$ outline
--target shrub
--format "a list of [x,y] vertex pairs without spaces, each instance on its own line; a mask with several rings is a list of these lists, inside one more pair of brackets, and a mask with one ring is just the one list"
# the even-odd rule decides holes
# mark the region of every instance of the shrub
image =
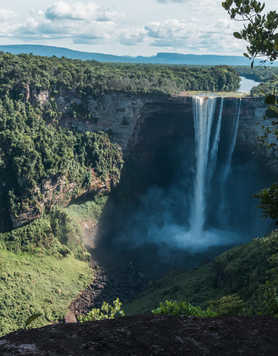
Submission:
[[241,315],[246,313],[245,304],[243,300],[236,294],[232,294],[234,295],[228,295],[214,301],[209,302],[209,309],[214,312],[218,315]]
[[208,309],[203,311],[200,307],[191,305],[191,304],[186,301],[171,301],[167,300],[165,301],[160,303],[160,306],[152,311],[153,314],[162,314],[178,316],[186,316],[207,317],[213,317],[217,314]]
[[103,302],[101,308],[95,308],[93,309],[88,313],[84,315],[79,316],[79,320],[81,323],[91,321],[103,320],[108,319],[114,319],[118,317],[122,317],[126,315],[122,309],[122,301],[121,303],[118,297],[116,300],[114,300],[112,305],[108,304],[107,302]]

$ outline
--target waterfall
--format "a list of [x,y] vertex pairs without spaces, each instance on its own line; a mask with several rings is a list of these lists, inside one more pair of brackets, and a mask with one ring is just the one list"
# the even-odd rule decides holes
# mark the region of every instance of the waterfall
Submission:
[[[195,238],[200,238],[203,231],[205,222],[206,204],[206,198],[208,178],[208,172],[212,177],[212,172],[210,169],[210,153],[211,149],[210,146],[212,129],[215,112],[217,97],[209,97],[195,96],[193,99],[194,123],[196,169],[191,213],[190,222],[190,229]],[[214,151],[216,151],[215,147]]]
[[227,211],[225,213],[226,207],[225,186],[231,170],[232,158],[235,149],[238,132],[239,122],[241,110],[241,99],[239,99],[238,104],[235,120],[233,120],[232,130],[231,143],[229,147],[228,153],[227,156],[226,164],[223,170],[220,189],[220,199],[221,203],[220,204],[218,213],[219,219],[220,220],[225,224],[229,222],[228,221],[229,215]]
[[[191,207],[190,222],[190,230],[193,236],[198,239],[202,237],[206,221],[207,195],[210,189],[211,181],[215,172],[217,162],[223,117],[223,112],[224,98],[220,98],[219,112],[217,118],[215,114],[216,109],[217,97],[194,96],[193,99],[194,123],[195,150],[196,164],[196,170],[194,180],[194,187]],[[240,108],[241,102],[239,99],[235,120],[233,120],[231,139],[231,143],[228,150],[226,163],[220,181],[220,204],[219,208],[222,213],[225,207],[224,198],[224,187],[231,169],[232,158],[236,143],[238,131],[240,114]],[[213,122],[217,120],[215,124]]]
[[[220,98],[219,112],[218,116],[215,115],[216,109],[217,97],[194,96],[193,99],[194,125],[195,148],[196,168],[194,180],[194,187],[191,207],[190,222],[190,231],[194,239],[200,239],[204,233],[204,229],[206,221],[207,195],[210,189],[211,181],[215,172],[217,162],[223,117],[223,112],[224,98]],[[232,157],[235,149],[239,124],[241,102],[239,99],[235,120],[233,120],[232,128],[231,141],[227,155],[226,163],[220,181],[220,202],[220,211],[224,211],[225,206],[224,201],[224,187],[231,169]],[[213,122],[217,120],[215,124]]]
[[237,137],[238,133],[239,122],[241,109],[241,99],[239,99],[238,104],[237,112],[235,120],[233,121],[232,134],[232,139],[231,144],[229,148],[227,160],[226,165],[224,169],[223,176],[223,183],[225,183],[229,175],[231,168],[232,158],[236,144]]
[[212,147],[210,156],[211,166],[209,180],[210,181],[215,170],[217,161],[217,158],[219,147],[220,136],[222,124],[223,111],[224,99],[225,98],[221,97],[220,107],[218,117],[217,125],[216,129],[215,138],[213,142],[213,146]]

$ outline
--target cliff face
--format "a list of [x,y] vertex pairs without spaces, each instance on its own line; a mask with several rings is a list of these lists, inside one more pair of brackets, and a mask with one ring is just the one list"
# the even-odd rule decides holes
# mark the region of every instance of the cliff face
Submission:
[[[237,144],[237,149],[244,152],[248,152],[252,154],[254,158],[264,162],[265,166],[275,173],[278,173],[278,155],[265,145],[261,144],[259,138],[264,136],[265,132],[265,129],[269,129],[274,126],[272,125],[273,119],[269,118],[265,119],[266,106],[263,98],[244,98],[242,101]],[[269,134],[265,142],[268,144],[278,142],[274,134]]]
[[[181,96],[173,97],[165,95],[138,95],[122,93],[112,93],[96,96],[79,96],[74,92],[61,92],[53,98],[48,91],[37,92],[28,87],[24,91],[26,101],[46,109],[54,103],[60,115],[59,124],[64,127],[83,132],[89,131],[93,132],[104,131],[108,133],[112,142],[119,144],[129,165],[122,180],[127,186],[133,178],[141,185],[142,189],[159,178],[144,174],[152,165],[158,151],[167,151],[173,145],[179,142],[185,142],[186,151],[192,151],[194,136],[192,97],[188,96]],[[258,144],[258,136],[262,136],[264,132],[262,126],[271,126],[271,120],[264,120],[264,115],[266,108],[261,98],[243,98],[241,102],[241,111],[236,149],[264,162],[267,167],[276,172],[278,171],[278,160],[269,149]],[[50,179],[46,182],[42,182],[39,191],[33,194],[43,197],[36,208],[23,204],[26,208],[17,216],[10,216],[13,227],[17,227],[40,216],[44,210],[58,204],[65,206],[71,201],[73,193],[76,189],[73,182],[64,185],[65,178],[61,177],[57,180]],[[238,98],[225,98],[223,116],[225,122],[235,119],[236,108]],[[103,185],[108,186],[100,188],[101,182],[94,178],[94,172],[92,172],[93,180],[89,191],[110,190],[109,180]],[[187,160],[191,160],[192,152],[189,153]],[[140,187],[136,186],[138,193],[140,193]],[[135,188],[131,183],[130,190]],[[270,142],[275,139],[272,135]],[[80,190],[80,194],[87,193]]]
[[[148,95],[130,95],[118,93],[106,94],[102,96],[87,98],[85,104],[91,116],[90,120],[72,116],[68,108],[75,104],[80,105],[82,102],[81,98],[77,98],[72,92],[57,97],[56,101],[59,109],[63,114],[61,121],[62,127],[75,128],[81,131],[105,131],[110,133],[112,140],[120,145],[125,153],[130,152],[134,154],[142,153],[159,144],[159,140],[176,136],[193,137],[193,121],[192,96],[180,96],[174,97],[163,95],[158,96]],[[264,135],[264,127],[271,127],[272,119],[264,120],[266,107],[262,98],[245,97],[241,99],[241,109],[237,142],[237,149],[250,153],[259,159],[264,161],[267,166],[276,172],[278,168],[278,157],[274,156],[272,151],[264,146],[260,145],[258,138]],[[237,98],[224,98],[224,107],[223,114],[224,120],[234,120],[237,108]],[[36,95],[36,99],[40,104],[45,103],[49,95],[44,92]],[[275,142],[275,135],[270,135],[267,140],[268,143]]]

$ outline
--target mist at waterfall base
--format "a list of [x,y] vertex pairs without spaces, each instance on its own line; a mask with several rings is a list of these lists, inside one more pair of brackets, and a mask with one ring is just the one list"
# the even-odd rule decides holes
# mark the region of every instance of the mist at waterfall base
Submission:
[[[170,250],[183,250],[190,254],[203,254],[212,249],[219,248],[222,252],[225,248],[245,242],[257,236],[262,236],[272,228],[271,223],[262,217],[262,213],[258,208],[258,201],[252,196],[268,184],[268,177],[258,162],[248,159],[244,160],[240,153],[236,153],[236,142],[240,117],[240,99],[235,100],[234,117],[223,118],[223,111],[224,99],[213,97],[194,97],[193,101],[194,117],[194,147],[188,147],[187,141],[174,148],[169,160],[175,158],[176,168],[175,174],[168,184],[149,187],[148,191],[141,197],[139,203],[127,219],[124,230],[116,240],[131,249],[138,249],[152,245],[157,247],[159,254],[164,258],[171,256]],[[164,167],[166,171],[168,163],[166,157]]]

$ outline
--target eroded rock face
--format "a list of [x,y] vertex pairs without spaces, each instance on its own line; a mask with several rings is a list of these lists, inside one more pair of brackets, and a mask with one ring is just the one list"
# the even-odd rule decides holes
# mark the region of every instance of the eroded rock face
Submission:
[[105,131],[111,134],[115,143],[119,143],[124,150],[126,149],[130,138],[134,131],[135,126],[141,115],[144,104],[152,100],[150,98],[139,96],[132,96],[125,94],[115,94],[111,93],[96,98],[88,97],[86,105],[91,116],[90,120],[80,120],[70,116],[67,113],[67,108],[75,103],[80,104],[80,100],[74,97],[70,98],[60,97],[57,100],[60,109],[65,112],[64,116],[61,122],[62,126],[70,128],[76,128],[80,131]]

